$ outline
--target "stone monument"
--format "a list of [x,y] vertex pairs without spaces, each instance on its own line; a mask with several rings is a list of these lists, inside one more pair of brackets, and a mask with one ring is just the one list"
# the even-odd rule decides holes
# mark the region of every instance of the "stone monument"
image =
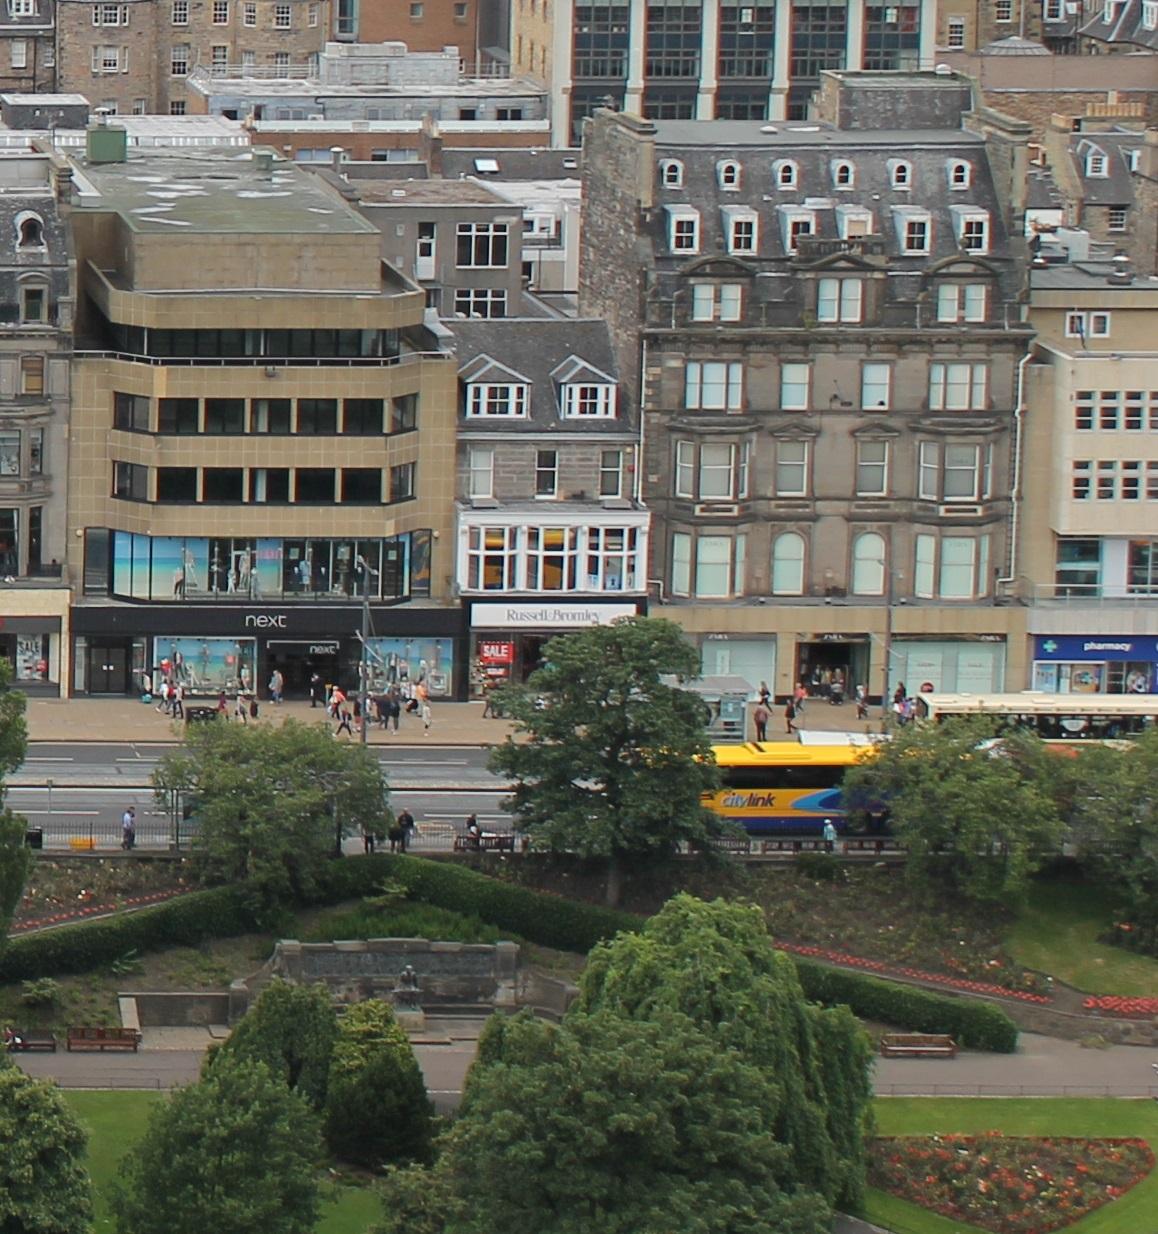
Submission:
[[421,1006],[421,993],[416,972],[410,964],[406,964],[399,976],[397,982],[390,995],[396,1020],[406,1032],[421,1031],[425,1026],[425,1016]]

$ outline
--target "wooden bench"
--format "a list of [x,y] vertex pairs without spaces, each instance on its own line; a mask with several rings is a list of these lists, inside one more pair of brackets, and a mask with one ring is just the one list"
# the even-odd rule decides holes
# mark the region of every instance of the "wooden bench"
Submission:
[[57,1052],[57,1038],[53,1033],[45,1031],[35,1031],[13,1030],[11,1036],[6,1039],[6,1048],[12,1052],[40,1051]]
[[895,1033],[883,1035],[880,1042],[880,1052],[883,1057],[918,1057],[923,1056],[953,1058],[957,1055],[957,1045],[951,1036],[938,1034],[916,1034]]
[[138,1051],[140,1043],[140,1031],[132,1028],[96,1027],[69,1027],[66,1044],[68,1051],[81,1050],[98,1050],[103,1051],[107,1049]]
[[464,834],[455,836],[453,848],[454,852],[467,852],[490,851],[515,852],[515,836],[511,834],[485,834],[479,837],[474,837]]

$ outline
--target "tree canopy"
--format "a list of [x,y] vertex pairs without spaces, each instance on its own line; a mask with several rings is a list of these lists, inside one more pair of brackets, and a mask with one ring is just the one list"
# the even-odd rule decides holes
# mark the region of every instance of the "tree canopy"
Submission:
[[331,1061],[338,1034],[338,1022],[329,992],[324,985],[295,985],[276,979],[265,988],[225,1041],[206,1060],[204,1074],[208,1075],[219,1065],[243,1060],[262,1063],[292,1091],[298,1092],[315,1110],[321,1111],[325,1106]]
[[1058,803],[1067,795],[1068,769],[1064,759],[1031,733],[1013,730],[999,734],[995,721],[979,716],[939,724],[909,725],[896,731],[891,741],[878,744],[844,777],[844,791],[850,803],[869,802],[887,807],[892,832],[906,850],[906,879],[931,896],[947,891],[980,902],[1007,900],[1021,893],[1030,874],[1059,847],[1065,827]]
[[[2,945],[16,907],[20,900],[33,859],[25,843],[26,820],[5,805],[0,810],[0,945]],[[0,801],[6,793],[4,778],[23,764],[27,751],[26,700],[23,693],[10,688],[11,671],[6,662],[0,662]]]
[[509,804],[520,826],[538,847],[609,859],[608,900],[617,902],[623,863],[670,852],[679,841],[702,842],[724,829],[720,820],[701,806],[701,794],[716,786],[717,777],[704,724],[704,705],[696,695],[664,681],[665,676],[691,676],[698,672],[698,657],[677,626],[664,620],[633,618],[554,638],[544,648],[544,664],[532,674],[526,688],[503,691],[502,705],[525,740],[509,740],[491,753],[491,769],[510,777],[515,787]]
[[91,1186],[83,1164],[87,1138],[81,1126],[53,1083],[31,1079],[0,1054],[0,1191],[0,1231],[13,1234],[90,1234],[92,1218]]
[[165,755],[154,775],[154,786],[162,797],[175,790],[191,795],[197,824],[193,848],[207,878],[244,882],[253,894],[258,911],[269,915],[310,893],[320,868],[335,851],[341,836],[357,833],[364,825],[381,831],[389,793],[378,760],[365,746],[335,742],[325,726],[288,722],[279,727],[214,723],[191,726],[184,746]]
[[278,1234],[312,1234],[319,1214],[317,1171],[323,1155],[318,1121],[303,1098],[290,1091],[264,1063],[220,1058],[200,1082],[178,1091],[153,1112],[145,1134],[123,1159],[112,1205],[121,1234]]

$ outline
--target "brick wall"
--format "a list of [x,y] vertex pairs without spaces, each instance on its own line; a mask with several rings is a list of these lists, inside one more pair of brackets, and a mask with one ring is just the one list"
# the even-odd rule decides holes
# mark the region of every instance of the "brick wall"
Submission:
[[364,43],[374,43],[398,41],[406,43],[410,51],[440,51],[447,46],[456,46],[469,74],[477,56],[478,0],[392,0],[388,3],[364,4],[359,9],[357,41]]

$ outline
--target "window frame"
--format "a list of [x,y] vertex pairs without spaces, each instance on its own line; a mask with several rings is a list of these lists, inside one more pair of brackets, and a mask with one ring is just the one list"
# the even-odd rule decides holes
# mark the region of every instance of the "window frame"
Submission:
[[818,279],[816,285],[816,318],[819,323],[830,324],[860,324],[864,321],[865,280],[858,276],[826,276]]
[[[528,384],[522,382],[511,381],[507,382],[466,382],[466,419],[525,419],[529,413],[530,393]],[[507,410],[491,410],[501,403],[505,403]]]
[[[697,411],[718,411],[730,413],[740,412],[744,409],[745,387],[745,367],[742,361],[726,360],[688,360],[685,364],[683,409]],[[711,402],[705,396],[706,392],[720,390],[718,401],[714,395],[710,395]]]
[[[773,470],[773,493],[776,498],[808,498],[811,488],[811,477],[812,443],[808,438],[782,438],[775,441],[775,458]],[[783,483],[787,468],[799,469],[800,478],[799,487],[787,487]],[[799,450],[800,458],[785,458],[788,448],[795,452]]]
[[[891,444],[887,438],[858,438],[856,444],[855,477],[854,493],[859,498],[866,497],[887,498],[889,494],[889,479]],[[880,477],[876,486],[866,483],[866,478],[873,469],[878,469]],[[880,450],[882,457],[878,459],[865,458],[865,454],[869,449]]]

